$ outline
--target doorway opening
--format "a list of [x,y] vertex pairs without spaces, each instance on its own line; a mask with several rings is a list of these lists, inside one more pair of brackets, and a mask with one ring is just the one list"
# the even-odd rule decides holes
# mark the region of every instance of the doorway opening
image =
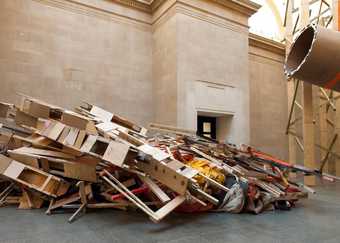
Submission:
[[233,118],[233,114],[221,113],[214,112],[198,111],[197,114],[197,133],[198,135],[213,139],[220,142],[225,142],[232,141],[233,135],[231,129]]
[[216,117],[200,116],[200,114],[197,118],[197,131],[198,135],[206,137],[212,139],[216,139],[217,128],[216,125]]

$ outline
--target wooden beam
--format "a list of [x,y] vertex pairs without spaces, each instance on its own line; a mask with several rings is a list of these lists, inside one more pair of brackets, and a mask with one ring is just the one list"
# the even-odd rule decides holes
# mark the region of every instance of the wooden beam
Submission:
[[[287,83],[288,106],[290,109],[288,123],[286,129],[286,133],[288,136],[289,161],[293,164],[296,164],[296,146],[295,139],[294,135],[290,134],[289,131],[290,128],[295,128],[295,125],[290,122],[295,119],[294,106],[298,88],[299,81],[296,82],[295,79],[290,79]],[[286,56],[289,52],[291,43],[292,43],[293,39],[293,18],[292,14],[293,8],[293,0],[287,0],[285,20],[286,31],[285,35],[286,39]]]
[[[332,0],[332,11],[333,17],[332,28],[335,30],[339,31],[340,29],[340,22],[339,24],[340,18],[339,20],[340,7],[339,0]],[[334,92],[336,110],[335,117],[335,130],[334,132],[339,135],[340,135],[340,99],[338,99],[339,95],[337,91],[335,94]],[[337,176],[340,176],[340,159],[338,156],[335,160],[335,172]],[[340,139],[337,139],[337,141],[335,145],[335,153],[339,154],[340,152]]]
[[[311,84],[304,82],[302,92],[303,90],[303,125],[304,161],[304,165],[310,168],[316,168],[315,153],[315,145],[314,147],[315,139],[315,135],[313,119],[313,88]],[[305,27],[310,23],[309,8],[309,0],[301,0],[300,11],[300,29]],[[315,176],[309,176],[305,178],[305,182],[308,186],[312,186],[316,184],[316,180]]]

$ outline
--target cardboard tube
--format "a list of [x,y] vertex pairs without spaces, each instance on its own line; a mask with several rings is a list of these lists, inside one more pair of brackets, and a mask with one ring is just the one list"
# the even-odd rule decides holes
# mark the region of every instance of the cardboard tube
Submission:
[[289,78],[295,78],[325,88],[340,91],[340,32],[324,28],[320,26],[316,27],[315,25],[309,25],[301,31],[299,35],[292,44],[289,54],[287,56],[284,67],[286,76]]

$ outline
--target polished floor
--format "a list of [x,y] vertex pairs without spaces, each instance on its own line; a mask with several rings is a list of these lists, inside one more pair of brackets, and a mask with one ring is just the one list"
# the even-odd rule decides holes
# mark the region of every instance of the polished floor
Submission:
[[267,212],[260,215],[254,215],[246,214],[236,215],[221,213],[214,213],[195,215],[174,214],[158,224],[152,224],[144,214],[137,212],[130,213],[108,210],[90,212],[72,224],[67,223],[68,214],[58,214],[46,217],[43,210],[18,210],[13,207],[0,208],[0,242],[30,242],[34,243],[43,242],[111,242],[134,243],[143,242],[147,243],[158,242],[196,242],[225,242],[239,243],[243,242],[260,243],[274,242],[279,243],[312,243],[317,242],[340,243],[340,184],[332,184],[316,188],[317,194],[298,204],[296,208],[290,211],[283,211]]

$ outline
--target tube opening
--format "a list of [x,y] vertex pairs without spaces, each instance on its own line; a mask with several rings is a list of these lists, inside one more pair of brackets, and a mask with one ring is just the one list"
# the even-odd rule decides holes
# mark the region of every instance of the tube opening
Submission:
[[293,74],[297,71],[298,71],[306,59],[312,47],[314,38],[316,34],[316,30],[313,26],[309,26],[301,33],[295,41],[288,56],[286,61],[285,70],[288,76],[294,75]]

